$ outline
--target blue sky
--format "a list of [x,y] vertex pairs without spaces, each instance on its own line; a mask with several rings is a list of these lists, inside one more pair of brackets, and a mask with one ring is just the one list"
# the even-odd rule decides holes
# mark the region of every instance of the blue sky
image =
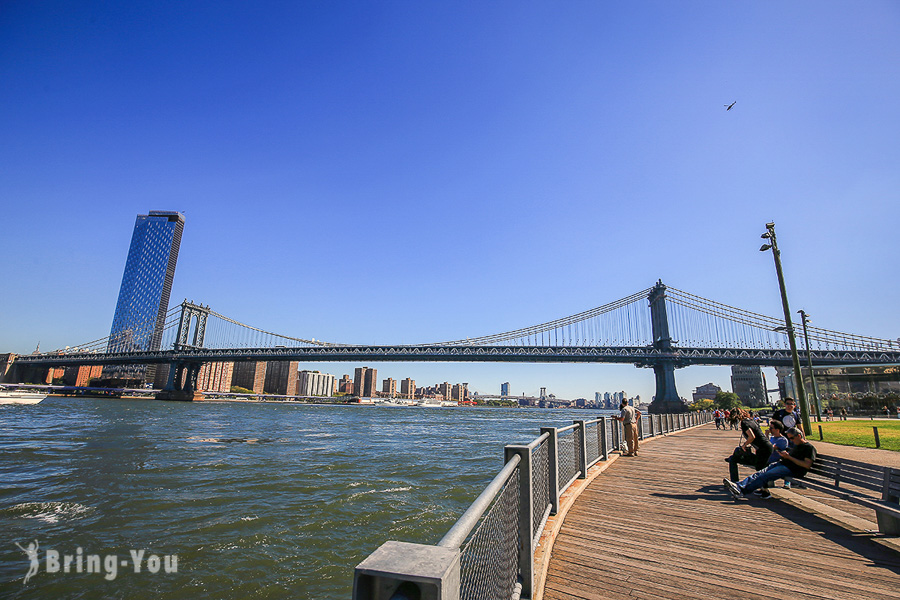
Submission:
[[[775,220],[793,309],[807,309],[817,326],[890,338],[898,338],[896,245],[900,213],[900,92],[900,5],[895,2],[578,2],[562,3],[298,2],[5,2],[0,4],[0,192],[4,230],[0,306],[0,351],[26,352],[82,343],[108,334],[135,215],[150,210],[182,210],[187,219],[172,298],[200,301],[231,317],[277,333],[349,343],[427,342],[500,332],[580,312],[663,281],[683,290],[763,314],[782,314],[771,255],[757,252],[765,222]],[[380,375],[426,382],[463,381],[486,393],[508,380],[515,391],[537,392],[540,386],[569,399],[615,389],[652,396],[653,372],[625,365],[424,365],[378,364]],[[681,395],[710,380],[728,389],[728,369],[695,367],[676,373]],[[320,365],[339,376],[355,365]]]

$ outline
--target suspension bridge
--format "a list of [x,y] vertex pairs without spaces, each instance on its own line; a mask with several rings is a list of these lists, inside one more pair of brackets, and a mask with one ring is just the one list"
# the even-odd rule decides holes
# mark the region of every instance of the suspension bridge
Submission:
[[[681,402],[675,387],[674,369],[694,365],[734,365],[791,366],[792,358],[784,320],[730,306],[666,286],[660,280],[656,285],[609,303],[574,315],[503,333],[434,343],[391,345],[357,345],[286,336],[253,327],[218,313],[205,306],[186,301],[169,309],[164,318],[148,320],[119,333],[62,350],[22,356],[15,363],[20,368],[170,364],[167,392],[190,393],[195,389],[197,375],[203,363],[235,361],[373,362],[425,362],[630,363],[655,370],[657,401],[668,412]],[[879,338],[808,327],[809,347],[799,346],[803,361],[808,352],[815,367],[900,364],[900,340]]]

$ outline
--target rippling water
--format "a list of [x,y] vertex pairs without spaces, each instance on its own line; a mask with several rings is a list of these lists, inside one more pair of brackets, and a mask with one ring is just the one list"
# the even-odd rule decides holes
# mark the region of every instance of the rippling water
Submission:
[[[572,418],[593,418],[594,412],[526,409],[418,408],[355,406],[316,406],[276,403],[170,403],[142,400],[48,398],[37,406],[0,406],[0,558],[0,596],[12,598],[322,598],[349,599],[354,566],[387,539],[435,544],[501,467],[503,444],[528,442],[539,434],[539,427],[570,424]],[[116,579],[108,580],[109,570],[93,573],[46,572],[45,549],[75,556],[79,546],[86,555],[117,555]],[[177,573],[147,572],[146,561],[150,555],[177,555]],[[25,547],[35,539],[39,542],[40,571],[23,585],[29,562],[15,542]],[[134,573],[129,550],[145,551],[142,573]]]

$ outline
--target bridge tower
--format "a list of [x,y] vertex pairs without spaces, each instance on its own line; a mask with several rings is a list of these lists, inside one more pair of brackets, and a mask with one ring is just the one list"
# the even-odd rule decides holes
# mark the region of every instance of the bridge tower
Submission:
[[[169,372],[166,386],[156,395],[156,399],[186,401],[202,400],[203,396],[201,391],[197,390],[197,379],[202,366],[202,362],[177,361],[169,364]],[[197,305],[185,300],[181,305],[181,317],[174,347],[175,350],[187,350],[193,348],[202,348],[204,343],[207,319],[210,311],[208,306]]]
[[[674,373],[676,366],[675,360],[664,358],[658,358],[651,363],[656,378],[656,392],[655,397],[650,406],[650,412],[660,414],[686,412],[686,406],[677,393]],[[653,340],[653,348],[664,353],[670,353],[673,349],[672,340],[669,330],[668,319],[666,307],[666,287],[660,279],[649,293],[648,298],[650,305]]]

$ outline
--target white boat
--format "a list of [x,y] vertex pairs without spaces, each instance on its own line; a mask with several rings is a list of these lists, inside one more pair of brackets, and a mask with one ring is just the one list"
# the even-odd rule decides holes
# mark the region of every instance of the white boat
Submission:
[[16,391],[10,390],[0,390],[0,404],[37,404],[47,397],[47,394],[41,393]]

